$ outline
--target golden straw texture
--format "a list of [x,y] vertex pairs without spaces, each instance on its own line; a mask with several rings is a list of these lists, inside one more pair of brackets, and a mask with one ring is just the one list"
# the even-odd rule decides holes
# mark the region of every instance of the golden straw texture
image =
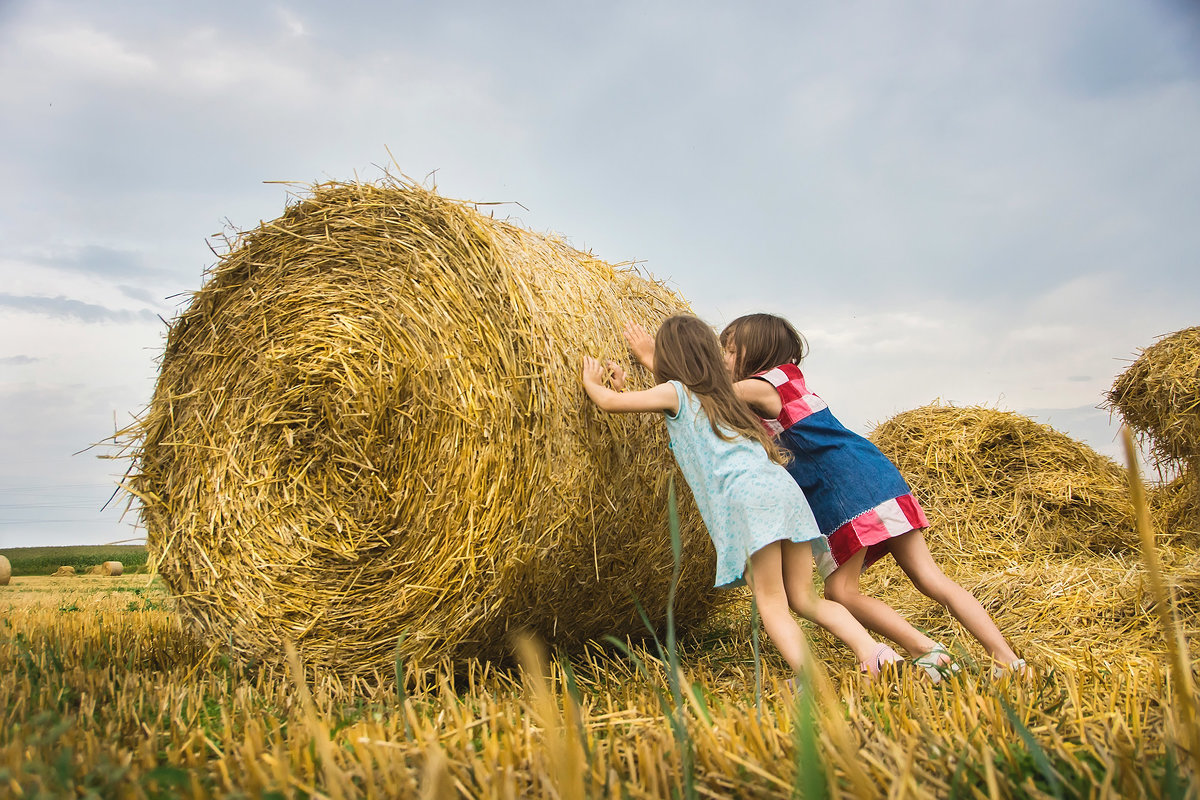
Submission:
[[1011,558],[1030,549],[1060,552],[1125,550],[1137,545],[1123,474],[1116,463],[1066,435],[1018,414],[975,406],[959,407],[934,404],[900,413],[877,427],[871,434],[872,441],[898,466],[935,526],[928,536],[939,549],[973,558]]
[[11,565],[7,557],[0,555],[0,586],[4,586],[9,584],[11,577]]
[[1161,338],[1158,342],[1144,349],[1130,367],[1117,378],[1106,397],[1107,405],[1120,413],[1125,422],[1149,447],[1159,469],[1168,469],[1191,464],[1193,473],[1200,463],[1200,326],[1184,329]]
[[[522,630],[568,648],[595,637],[644,633],[636,601],[661,625],[672,564],[664,498],[673,465],[662,421],[653,415],[603,416],[585,397],[577,375],[582,354],[624,358],[620,324],[629,318],[654,330],[665,316],[689,310],[681,297],[630,270],[615,268],[550,236],[538,235],[411,184],[390,178],[380,183],[327,183],[313,187],[278,219],[239,235],[169,331],[153,401],[127,435],[134,460],[125,485],[139,499],[151,554],[185,618],[213,644],[229,644],[238,655],[282,662],[281,641],[293,640],[304,662],[346,675],[391,670],[397,638],[406,664],[442,657],[503,659],[511,655],[510,635]],[[689,498],[684,507],[684,572],[676,617],[684,627],[703,619],[714,601],[712,547]],[[631,389],[650,385],[644,370],[632,372]]]

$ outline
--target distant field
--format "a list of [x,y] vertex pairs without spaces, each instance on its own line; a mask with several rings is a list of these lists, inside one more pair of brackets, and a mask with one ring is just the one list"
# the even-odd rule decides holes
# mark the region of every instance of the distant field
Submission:
[[11,564],[13,576],[30,576],[49,575],[62,566],[72,566],[79,573],[105,561],[121,561],[126,573],[145,571],[148,555],[145,545],[97,545],[92,546],[59,546],[10,548],[0,549],[0,555],[7,557]]

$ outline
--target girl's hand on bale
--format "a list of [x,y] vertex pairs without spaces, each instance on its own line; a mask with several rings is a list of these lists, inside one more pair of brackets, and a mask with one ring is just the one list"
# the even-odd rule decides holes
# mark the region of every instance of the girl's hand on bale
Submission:
[[610,384],[614,391],[621,392],[625,391],[626,375],[625,369],[614,361],[608,359],[606,366],[610,376]]
[[654,340],[641,325],[630,321],[625,324],[623,333],[633,355],[643,366],[652,371],[654,367],[654,358],[655,344]]
[[589,356],[584,356],[581,375],[585,387],[598,386],[602,386],[605,373],[605,371],[598,360]]

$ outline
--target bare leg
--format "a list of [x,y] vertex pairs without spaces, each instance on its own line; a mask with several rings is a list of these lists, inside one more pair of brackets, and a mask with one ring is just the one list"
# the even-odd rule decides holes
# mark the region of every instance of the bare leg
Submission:
[[755,595],[763,621],[768,633],[793,669],[801,668],[803,653],[803,633],[790,613],[790,609],[827,629],[850,647],[859,662],[867,662],[874,657],[877,643],[846,609],[836,603],[816,597],[811,578],[813,560],[809,543],[776,542],[752,554],[747,578]]
[[859,583],[866,552],[865,548],[860,550],[825,579],[825,597],[844,606],[868,629],[897,643],[914,657],[928,653],[937,643],[915,628],[895,610],[881,600],[861,593]]
[[1005,666],[1017,661],[1017,657],[986,610],[972,594],[945,575],[933,560],[920,530],[915,530],[893,540],[891,551],[894,558],[919,591],[944,606],[985,648],[996,662]]

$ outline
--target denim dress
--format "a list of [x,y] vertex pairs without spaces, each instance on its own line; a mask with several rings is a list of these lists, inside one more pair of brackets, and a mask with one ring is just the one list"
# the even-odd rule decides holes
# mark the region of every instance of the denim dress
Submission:
[[785,469],[772,461],[760,443],[737,434],[727,441],[716,435],[698,399],[678,381],[670,381],[679,396],[679,410],[675,415],[665,414],[671,449],[690,488],[717,553],[716,588],[731,588],[743,585],[747,559],[756,551],[776,541],[812,542],[814,555],[827,554],[828,547],[803,493]]
[[864,568],[888,553],[891,539],[930,525],[922,509],[896,467],[872,442],[842,426],[821,398],[809,391],[796,364],[785,364],[755,376],[772,384],[778,392],[783,406],[778,418],[762,422],[792,457],[786,469],[804,493],[824,535],[828,537],[833,562],[818,562],[823,575],[844,563],[860,549],[869,548],[864,560]]

